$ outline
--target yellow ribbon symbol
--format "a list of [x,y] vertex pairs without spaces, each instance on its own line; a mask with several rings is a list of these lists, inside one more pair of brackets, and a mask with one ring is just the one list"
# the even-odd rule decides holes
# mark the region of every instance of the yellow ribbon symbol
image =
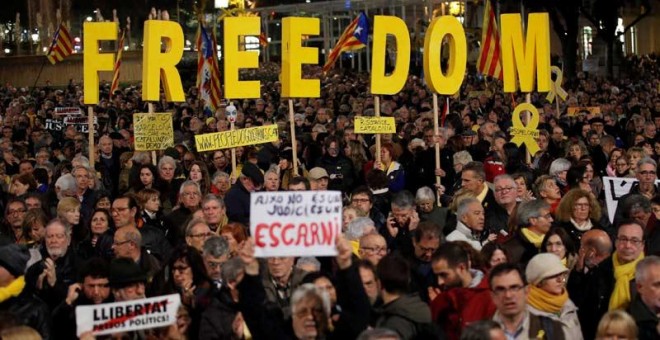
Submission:
[[556,79],[552,85],[551,88],[546,97],[546,98],[551,104],[555,99],[556,95],[558,94],[560,98],[564,101],[566,100],[568,93],[562,88],[563,74],[560,68],[556,66],[551,66],[551,74],[554,74],[556,77]]
[[[524,143],[531,155],[535,155],[540,149],[535,139],[539,136],[538,126],[539,122],[539,113],[536,107],[529,103],[522,103],[517,105],[512,116],[512,122],[513,126],[510,131],[512,137],[511,142],[519,146],[520,146]],[[522,111],[529,111],[529,118],[526,127],[521,120],[520,115]]]

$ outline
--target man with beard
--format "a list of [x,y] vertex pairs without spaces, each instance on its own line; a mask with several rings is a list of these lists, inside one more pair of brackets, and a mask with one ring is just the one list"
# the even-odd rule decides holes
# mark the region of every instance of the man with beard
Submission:
[[68,291],[67,297],[57,306],[53,312],[53,323],[58,326],[53,331],[53,339],[72,339],[76,338],[76,327],[75,310],[77,306],[107,303],[112,301],[110,294],[108,264],[106,261],[100,258],[93,258],[82,267],[80,272],[81,282],[70,285]]
[[355,180],[352,161],[341,153],[341,143],[338,137],[330,136],[325,139],[324,146],[324,154],[318,161],[316,165],[325,169],[329,177],[328,190],[339,190],[343,192],[349,192],[353,187]]
[[7,244],[16,243],[25,239],[28,235],[23,235],[23,223],[27,208],[26,204],[22,199],[13,198],[15,199],[10,199],[5,208],[5,221],[4,230],[0,230],[0,244]]
[[434,253],[431,261],[433,272],[437,279],[437,287],[429,287],[429,294],[432,299],[430,304],[433,320],[441,325],[448,339],[459,339],[462,329],[470,323],[480,320],[491,318],[495,312],[496,308],[491,297],[487,278],[484,273],[471,267],[468,253],[456,242],[450,242],[445,244]]

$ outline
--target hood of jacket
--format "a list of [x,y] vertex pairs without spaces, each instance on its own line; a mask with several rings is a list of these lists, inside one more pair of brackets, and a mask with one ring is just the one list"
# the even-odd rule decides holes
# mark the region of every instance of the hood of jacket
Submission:
[[382,307],[382,316],[400,316],[418,323],[431,323],[431,316],[429,306],[421,300],[417,294],[412,295],[404,295],[397,299],[387,304]]

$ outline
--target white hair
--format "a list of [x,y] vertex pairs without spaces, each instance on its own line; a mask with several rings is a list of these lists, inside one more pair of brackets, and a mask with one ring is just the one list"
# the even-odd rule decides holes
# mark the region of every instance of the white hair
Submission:
[[348,225],[345,233],[345,237],[349,240],[358,240],[364,235],[365,231],[368,227],[375,227],[374,221],[368,217],[357,217],[351,221]]
[[329,296],[327,292],[318,288],[312,283],[306,283],[296,288],[291,297],[290,304],[292,312],[294,315],[296,311],[296,307],[303,299],[307,298],[316,297],[322,301],[324,311],[327,317],[330,315],[330,311],[331,305]]

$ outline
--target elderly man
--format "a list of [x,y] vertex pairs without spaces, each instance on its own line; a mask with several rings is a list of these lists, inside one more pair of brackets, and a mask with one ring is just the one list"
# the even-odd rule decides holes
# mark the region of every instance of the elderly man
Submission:
[[110,265],[110,273],[109,278],[111,291],[116,302],[121,302],[146,298],[146,291],[145,287],[147,280],[147,274],[133,261],[126,258],[119,258],[113,260]]
[[358,255],[360,258],[369,262],[375,266],[377,266],[378,262],[388,253],[387,245],[384,237],[377,233],[370,233],[362,236],[359,240],[359,246]]
[[552,215],[550,213],[550,206],[545,202],[541,200],[534,200],[521,203],[517,210],[517,218],[519,229],[514,233],[513,237],[504,243],[504,248],[508,251],[510,263],[519,263],[526,264],[532,257],[540,252],[541,244],[545,235],[549,230],[553,221]]
[[635,282],[638,294],[632,302],[629,309],[630,314],[636,320],[640,340],[646,340],[657,339],[660,331],[658,330],[660,310],[660,257],[656,256],[649,256],[640,261],[637,265],[635,276]]
[[[607,312],[609,299],[614,285],[614,277],[611,259],[612,249],[612,243],[610,237],[605,231],[598,229],[593,229],[588,231],[582,236],[577,263],[568,280],[567,289],[570,298],[578,308],[578,315],[584,339],[594,339],[599,321],[603,315]],[[590,288],[585,290],[585,286]]]
[[354,254],[358,256],[360,244],[359,241],[365,235],[369,234],[376,233],[376,229],[374,223],[370,218],[366,217],[357,217],[351,221],[348,225],[345,235],[346,239],[351,243]]
[[178,245],[184,242],[184,229],[186,221],[191,217],[194,212],[198,210],[201,200],[201,192],[198,184],[193,181],[189,180],[181,184],[179,196],[179,207],[164,218],[164,225],[167,231],[167,237],[172,245]]
[[463,241],[469,244],[479,252],[485,243],[494,241],[497,237],[497,235],[492,233],[487,236],[487,239],[482,240],[482,236],[484,229],[484,209],[476,198],[465,198],[459,202],[457,213],[457,224],[456,229],[447,236],[447,241]]
[[198,219],[194,218],[186,225],[185,230],[185,241],[187,245],[196,249],[201,253],[204,242],[209,238],[214,235],[210,228],[203,219]]
[[486,211],[486,227],[490,232],[508,234],[508,220],[515,209],[517,205],[517,185],[511,176],[504,174],[496,177],[493,182],[495,189],[495,201],[498,203]]
[[246,226],[249,226],[250,212],[250,193],[255,192],[260,190],[264,182],[264,177],[262,172],[257,166],[247,161],[243,166],[241,174],[238,179],[238,180],[230,189],[225,198],[229,221],[241,223]]
[[228,223],[228,219],[226,215],[226,208],[223,200],[214,195],[208,194],[204,199],[202,203],[202,210],[205,222],[214,233],[219,234],[223,227]]
[[635,279],[635,268],[638,262],[644,258],[644,229],[638,222],[632,221],[623,221],[619,226],[617,232],[617,236],[615,240],[615,247],[616,251],[612,254],[612,259],[614,278],[614,285],[611,297],[609,303],[609,310],[619,309],[623,309],[627,308],[631,300],[630,282]]
[[162,156],[158,163],[159,191],[161,191],[162,203],[163,211],[165,214],[169,214],[177,203],[177,196],[179,193],[181,185],[183,181],[182,179],[175,179],[175,175],[177,167],[175,159],[170,156]]
[[6,320],[16,319],[20,324],[28,326],[39,332],[42,338],[46,339],[50,338],[51,326],[50,310],[44,302],[33,295],[33,290],[29,288],[26,284],[25,272],[27,263],[30,257],[27,248],[14,244],[0,247],[0,288],[3,292],[11,290],[11,293],[3,294],[0,298],[0,311]]
[[120,156],[119,152],[114,152],[112,139],[109,136],[105,135],[99,138],[98,149],[99,147],[99,156],[96,161],[95,168],[101,175],[103,185],[106,189],[111,191],[113,197],[116,197],[118,193],[119,183],[119,177],[121,170],[121,165],[119,157]]
[[[139,231],[141,235],[141,247],[158,258],[164,260],[168,258],[171,252],[171,247],[163,231],[157,227],[149,224],[145,224],[140,227]],[[112,204],[111,214],[117,230],[127,227],[137,228],[136,220],[139,209],[136,201],[134,197],[130,195],[124,195],[114,200]]]
[[116,258],[126,258],[131,260],[136,263],[145,274],[149,284],[151,281],[160,269],[160,263],[154,256],[146,252],[142,247],[142,237],[139,230],[136,228],[131,226],[122,228],[115,231],[112,249]]
[[308,178],[311,186],[311,190],[316,191],[328,190],[329,177],[328,173],[324,168],[320,167],[315,167],[309,171]]
[[224,237],[218,236],[212,236],[205,241],[202,248],[202,254],[207,272],[217,289],[221,289],[223,283],[223,279],[221,275],[223,264],[229,260],[230,256],[230,251],[228,243]]
[[654,198],[660,191],[655,184],[657,177],[657,163],[652,159],[648,157],[645,157],[638,161],[637,168],[635,175],[638,181],[633,184],[628,194],[625,195],[620,198],[615,215],[614,224],[617,224],[622,217],[623,219],[624,213],[620,207],[628,207],[627,201],[632,195],[639,194],[650,200]]
[[415,209],[414,199],[411,193],[404,190],[393,195],[391,202],[391,211],[386,222],[386,231],[385,236],[391,250],[399,250],[405,254],[411,253],[411,232],[416,229],[420,221],[418,214]]

